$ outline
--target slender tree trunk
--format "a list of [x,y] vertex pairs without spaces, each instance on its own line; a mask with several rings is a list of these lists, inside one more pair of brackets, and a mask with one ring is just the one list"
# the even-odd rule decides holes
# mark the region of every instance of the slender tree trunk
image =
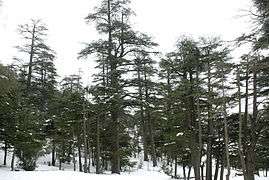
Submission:
[[114,138],[114,142],[112,148],[112,173],[119,174],[120,174],[120,159],[119,142],[119,123],[118,114],[119,113],[115,112],[112,114],[112,118],[114,123],[113,127],[114,129],[113,128],[114,133],[113,134],[117,137],[112,137]]
[[[200,170],[198,171],[197,171],[195,176],[196,180],[200,180],[201,179],[200,174],[201,156],[203,145],[202,142],[202,124],[200,116],[200,102],[199,98],[200,100],[199,89],[199,70],[197,67],[196,73],[196,77],[197,81],[196,82],[197,90],[196,94],[197,92],[196,104],[197,102],[197,111],[198,127],[198,141],[199,145],[198,148],[199,146],[197,157],[196,168]],[[202,178],[203,180],[203,177]]]
[[208,100],[209,102],[208,107],[208,135],[207,152],[206,169],[206,180],[212,180],[212,143],[213,127],[212,108],[212,104],[211,106],[212,101],[211,94],[211,66],[209,62],[208,63]]
[[[147,104],[146,111],[147,119],[149,130],[150,141],[151,149],[151,154],[152,158],[151,156],[153,163],[153,167],[156,167],[157,165],[157,161],[156,150],[154,136],[154,126],[150,113],[150,109],[148,105]],[[148,86],[146,82],[147,82],[147,75],[145,71],[144,73],[145,89],[145,98],[147,99],[145,99],[148,104],[149,102],[149,97]]]
[[220,178],[220,180],[223,180],[224,174],[224,157],[221,164]]
[[148,161],[149,160],[148,155],[147,137],[147,125],[146,125],[147,123],[145,122],[146,120],[144,116],[144,109],[143,100],[142,85],[141,70],[141,66],[142,65],[138,64],[137,72],[138,80],[139,92],[140,108],[140,115],[142,127],[142,134],[143,132],[142,136],[143,148],[144,157],[144,161]]
[[227,167],[227,171],[228,171],[226,175],[226,180],[229,180],[230,174],[230,165],[229,150],[229,146],[228,148],[229,143],[228,128],[227,121],[226,104],[225,97],[224,80],[225,80],[224,77],[224,72],[222,69],[222,94],[223,102],[222,107],[224,122],[224,131],[225,147],[226,161]]
[[55,155],[55,144],[53,140],[52,145],[52,166],[55,166],[55,158],[56,160]]
[[[90,141],[88,138],[87,143],[87,149],[88,153],[87,151],[88,157],[88,162],[87,169],[88,173],[91,173],[91,161],[95,161],[96,154],[95,156],[95,154],[91,155],[92,154],[90,149],[93,147],[90,147]],[[89,135],[88,136],[89,138]]]
[[[247,57],[246,77],[246,82],[245,102],[245,109],[243,125],[243,129],[244,133],[246,133],[248,128],[249,120],[248,105],[249,105],[248,101],[249,97],[249,62]],[[250,167],[252,166],[251,162],[250,157],[251,152],[249,152],[250,150],[250,146],[247,142],[243,142],[243,155],[245,158],[244,163],[245,161],[245,166],[246,170],[245,170],[246,175],[245,175],[247,180],[251,180],[252,179],[250,171]],[[254,179],[254,174],[253,177]]]
[[97,129],[96,136],[96,154],[95,152],[96,158],[96,174],[100,174],[101,173],[100,170],[101,172],[100,167],[101,167],[100,160],[100,154],[101,156],[100,147],[100,125],[99,118],[97,118],[96,121],[96,131]]
[[87,129],[86,123],[87,119],[86,119],[85,104],[83,106],[84,111],[83,114],[83,131],[84,147],[84,173],[87,173],[88,171],[88,166],[87,168],[88,164],[87,162],[88,156],[88,149],[87,136],[87,132],[86,127]]
[[73,171],[76,171],[76,159],[73,153]]
[[189,166],[188,172],[188,176],[187,180],[190,180],[191,170],[192,170],[192,166]]
[[80,137],[78,137],[78,155],[79,167],[79,171],[82,172],[83,172],[82,159],[81,151],[81,147],[80,140],[79,141]]
[[59,170],[62,170],[62,160],[63,159],[59,158]]
[[27,88],[29,89],[31,86],[32,70],[33,62],[34,53],[35,37],[36,26],[35,23],[32,31],[32,33],[31,44],[29,64],[28,70],[27,83]]
[[177,155],[175,155],[175,168],[174,166],[175,170],[174,173],[174,177],[177,178]]
[[256,62],[254,62],[253,69],[253,116],[251,120],[251,136],[250,143],[247,147],[246,152],[247,152],[246,157],[246,164],[248,180],[254,180],[255,166],[255,145],[256,131],[255,133],[257,117],[258,113],[257,104],[257,77],[256,66]]
[[201,166],[201,180],[204,180],[204,162]]
[[238,148],[241,165],[243,173],[244,179],[245,180],[249,180],[247,179],[246,168],[245,159],[243,153],[242,136],[242,119],[241,112],[242,114],[241,105],[241,95],[240,78],[240,70],[238,66],[237,68],[237,79],[238,95],[239,111],[238,115],[239,119],[239,132],[238,136],[239,140],[238,139],[239,143]]
[[184,180],[188,180],[186,178],[186,166],[187,165],[183,164],[183,172]]
[[218,157],[216,160],[215,172],[214,175],[214,180],[218,180],[219,171],[219,167],[220,161]]
[[157,165],[157,159],[156,152],[155,143],[153,131],[153,123],[151,119],[149,110],[147,110],[147,117],[149,124],[149,132],[151,145],[151,149],[152,157],[151,156],[153,163],[153,167],[156,167]]
[[5,142],[4,151],[4,160],[3,165],[5,166],[7,163],[7,159],[8,147],[7,142]]
[[[96,165],[96,161],[94,159],[94,151],[92,146],[90,152],[92,153],[89,153],[89,156],[92,157],[92,159],[93,159],[91,164],[92,164],[93,167],[97,166]],[[92,155],[93,156],[91,156],[91,155]]]
[[200,160],[199,151],[197,150],[193,150],[193,153],[190,155],[193,156],[192,159],[195,178],[195,180],[200,180]]
[[[62,167],[63,160],[62,162],[64,155],[65,150],[64,147],[64,140],[62,140],[61,145],[62,145],[60,157],[59,155],[59,170],[60,170],[64,169]],[[74,162],[74,168],[76,165],[75,164],[76,162],[74,158],[73,160]],[[73,153],[73,159],[75,156]],[[74,151],[72,152],[74,153]]]
[[11,164],[11,171],[12,171],[16,170],[14,169],[15,161],[15,149],[13,149],[12,157]]

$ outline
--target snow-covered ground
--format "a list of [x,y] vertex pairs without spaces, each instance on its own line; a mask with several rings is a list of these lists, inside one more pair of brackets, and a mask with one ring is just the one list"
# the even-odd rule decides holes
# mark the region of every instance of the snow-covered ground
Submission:
[[[120,175],[112,175],[108,172],[102,175],[97,175],[93,173],[84,173],[76,171],[75,173],[73,170],[73,164],[63,164],[64,171],[58,170],[58,167],[48,166],[48,162],[50,161],[50,154],[39,158],[37,162],[38,166],[35,171],[29,172],[21,170],[17,171],[10,171],[11,156],[11,152],[8,153],[7,166],[2,166],[3,162],[3,152],[4,151],[0,150],[0,180],[90,180],[88,179],[95,180],[147,180],[151,179],[158,180],[167,180],[172,179],[162,172],[160,168],[153,168],[149,163],[138,162],[139,163],[143,163],[142,169],[138,169],[138,166],[128,172],[125,172]],[[93,172],[94,167],[90,168]],[[136,160],[138,159],[133,159]]]
[[95,180],[148,180],[152,179],[157,180],[169,180],[170,178],[164,174],[153,171],[149,172],[149,171],[140,170],[136,172],[128,174],[129,173],[124,173],[121,175],[105,175],[87,174],[78,172],[68,171],[38,171],[30,172],[20,171],[16,172],[6,171],[1,171],[0,169],[0,179],[3,180],[90,180],[88,179]]
[[[0,166],[0,180],[90,180],[88,179],[95,180],[152,180],[171,180],[171,177],[167,176],[161,169],[160,167],[154,168],[152,167],[151,163],[143,162],[139,161],[138,159],[134,159],[134,161],[137,161],[138,166],[128,172],[125,172],[120,175],[112,175],[108,172],[102,175],[97,175],[93,173],[83,173],[76,171],[75,173],[73,170],[73,165],[63,164],[64,171],[59,171],[57,167],[48,166],[47,163],[50,159],[49,155],[39,158],[38,162],[38,166],[36,170],[31,172],[23,171],[22,170],[18,171],[10,171],[10,166],[11,154],[10,152],[7,161],[7,166]],[[232,170],[230,178],[232,180],[243,180],[243,176],[236,176],[236,171]],[[183,178],[183,174],[182,167],[178,167],[177,173],[179,177]],[[269,177],[260,177],[256,176],[255,179],[258,180],[269,180]],[[3,151],[0,150],[0,164],[4,163],[3,162]],[[191,173],[191,177],[193,177],[193,170]],[[137,168],[141,166],[141,169]],[[94,168],[92,166],[92,171]]]

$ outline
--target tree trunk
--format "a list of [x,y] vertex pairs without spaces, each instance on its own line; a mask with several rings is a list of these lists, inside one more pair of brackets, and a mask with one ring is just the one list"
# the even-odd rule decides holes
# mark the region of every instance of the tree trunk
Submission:
[[212,104],[211,91],[211,66],[209,61],[208,63],[208,97],[208,116],[208,135],[207,152],[206,169],[206,180],[212,180],[212,144],[213,126],[212,109],[211,102]]
[[36,26],[35,23],[33,29],[31,33],[32,33],[31,44],[29,64],[28,70],[27,83],[27,88],[29,89],[31,86],[32,70],[33,63],[34,53],[35,37]]
[[175,166],[174,169],[175,167],[174,173],[174,177],[177,178],[177,154],[175,157]]
[[153,163],[153,167],[156,167],[157,165],[157,161],[156,150],[154,137],[153,130],[153,123],[151,119],[149,110],[147,110],[147,116],[149,123],[149,131],[151,146],[151,150],[152,158],[151,156]]
[[187,180],[190,180],[190,178],[192,166],[189,166],[188,172],[188,176]]
[[96,120],[96,131],[97,129],[96,136],[96,154],[95,152],[96,158],[96,174],[100,174],[101,172],[100,167],[101,169],[100,158],[101,154],[100,149],[100,122],[98,117]]
[[15,161],[15,149],[13,149],[12,157],[11,164],[11,171],[12,171],[16,170],[14,169]]
[[88,171],[88,166],[87,168],[88,164],[87,162],[88,156],[88,149],[87,136],[87,132],[86,127],[87,129],[86,123],[87,119],[86,119],[85,104],[83,106],[84,111],[83,114],[83,131],[84,147],[84,173],[87,173]]
[[255,162],[254,158],[255,154],[254,150],[251,146],[251,145],[247,148],[246,153],[247,151],[246,159],[246,163],[247,179],[250,180],[255,180],[254,176],[255,170]]
[[204,162],[201,166],[201,180],[204,180]]
[[224,157],[221,164],[220,178],[220,180],[223,180],[224,172]]
[[[201,159],[201,155],[203,146],[202,141],[202,124],[200,116],[200,102],[199,98],[200,100],[199,89],[199,68],[197,67],[196,71],[196,75],[197,83],[196,81],[197,85],[196,83],[197,89],[197,93],[196,91],[197,95],[196,99],[197,107],[197,111],[198,127],[198,140],[199,146],[197,147],[199,147],[197,156],[197,160],[196,164],[198,169],[200,170],[198,171],[197,172],[195,176],[196,180],[200,180],[201,179],[200,171]],[[203,173],[202,175],[203,177]],[[198,174],[198,178],[197,176]],[[202,176],[202,180],[203,178]]]
[[108,4],[107,3],[108,33],[108,62],[109,60],[111,75],[110,73],[111,87],[114,89],[112,93],[113,99],[114,99],[111,105],[113,108],[111,111],[112,128],[113,144],[111,149],[112,153],[111,158],[111,168],[112,174],[117,173],[115,174],[120,174],[120,148],[119,143],[120,139],[119,134],[119,105],[118,103],[120,99],[119,98],[118,92],[119,88],[117,70],[117,63],[115,58],[113,57],[112,53],[113,47],[112,36],[112,32],[111,11],[111,0],[107,0]]
[[55,166],[55,158],[56,160],[55,153],[55,144],[56,143],[52,142],[52,166]]
[[90,150],[89,154],[90,160],[92,157],[93,161],[92,159],[91,163],[94,168],[96,165],[95,156],[93,147],[91,147]]
[[59,170],[62,170],[62,161],[60,157],[59,160]]
[[76,171],[76,162],[75,153],[73,153],[73,171]]
[[194,170],[195,180],[200,180],[200,159],[199,152],[197,149],[192,151],[193,153],[191,154],[192,158],[191,156],[193,168]]
[[183,164],[183,172],[184,180],[188,180],[186,178],[186,165]]
[[224,72],[222,69],[222,94],[223,102],[222,107],[224,122],[224,133],[225,145],[225,149],[226,159],[227,169],[226,180],[229,180],[230,174],[230,165],[229,150],[229,146],[228,148],[229,143],[228,128],[227,121],[226,104],[225,97],[224,80],[225,80],[224,77]]
[[[237,81],[238,95],[239,111],[238,115],[239,119],[239,132],[238,136],[239,140],[237,141],[239,141],[238,146],[239,155],[242,169],[244,178],[244,180],[248,180],[247,178],[246,167],[245,160],[243,152],[242,137],[242,123],[243,125],[242,119],[241,112],[242,114],[241,105],[241,95],[240,78],[240,70],[238,66],[237,68]],[[247,109],[248,108],[244,109],[247,110]]]
[[[82,172],[83,172],[82,159],[81,151],[81,147],[80,140],[78,140],[78,155],[79,167],[79,171]],[[79,136],[78,139],[80,138]]]
[[[96,153],[92,154],[90,149],[94,147],[90,147],[90,141],[91,140],[87,139],[87,148],[88,154],[87,152],[88,156],[88,162],[87,169],[88,173],[91,173],[91,167],[90,169],[91,165],[91,161],[95,161],[95,154]],[[89,135],[88,136],[89,138]]]
[[218,180],[219,171],[219,167],[220,161],[218,157],[216,160],[215,172],[214,175],[214,180]]
[[7,159],[8,147],[7,142],[5,142],[4,151],[4,160],[3,165],[5,166],[7,163]]
[[144,161],[149,161],[148,154],[147,137],[147,123],[145,122],[146,120],[144,116],[144,109],[143,100],[142,85],[141,70],[141,66],[142,65],[138,64],[137,73],[139,93],[140,107],[140,114],[142,130],[142,137],[143,149]]
[[113,141],[112,150],[112,162],[111,160],[112,165],[111,167],[112,173],[119,174],[120,174],[120,159],[119,142],[119,122],[117,110],[112,114],[113,130],[113,135],[115,135],[115,137],[113,137],[114,143]]
[[257,77],[256,62],[254,62],[253,69],[253,116],[251,120],[251,132],[250,143],[247,147],[246,152],[246,168],[247,172],[248,180],[253,180],[255,179],[254,175],[255,171],[255,157],[256,133],[255,131],[256,127],[257,117],[258,113],[257,104]]
[[[157,161],[156,150],[154,136],[154,125],[150,114],[150,110],[149,105],[148,106],[147,104],[146,111],[147,119],[149,131],[150,140],[151,150],[151,156],[153,163],[153,167],[156,167],[157,165]],[[148,86],[146,82],[147,82],[147,76],[146,72],[144,72],[145,88],[145,99],[147,103],[148,104],[149,102],[149,97]]]

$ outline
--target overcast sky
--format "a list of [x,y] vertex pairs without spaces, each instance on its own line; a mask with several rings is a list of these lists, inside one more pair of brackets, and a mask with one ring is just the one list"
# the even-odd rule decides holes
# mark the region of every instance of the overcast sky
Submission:
[[[89,79],[94,70],[94,60],[83,61],[77,59],[77,54],[83,47],[82,42],[89,42],[94,39],[98,38],[93,24],[88,26],[83,19],[88,13],[93,11],[94,6],[98,5],[101,0],[3,0],[3,5],[0,9],[0,61],[3,63],[12,63],[12,58],[17,54],[14,48],[20,40],[16,31],[18,24],[28,23],[30,18],[41,18],[48,25],[49,31],[48,41],[51,47],[57,52],[56,67],[60,76],[77,73],[80,68],[84,71],[84,80]],[[246,13],[241,10],[249,10],[251,7],[251,0],[132,0],[132,6],[137,15],[132,19],[132,23],[135,29],[147,33],[153,37],[155,41],[161,46],[158,48],[163,54],[172,50],[178,37],[182,35],[190,35],[194,37],[205,36],[219,36],[228,41],[232,40],[249,30],[251,23],[245,18],[238,18]]]

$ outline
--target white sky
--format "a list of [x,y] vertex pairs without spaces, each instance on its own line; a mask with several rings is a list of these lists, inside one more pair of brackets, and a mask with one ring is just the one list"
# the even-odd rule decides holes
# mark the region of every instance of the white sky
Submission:
[[[18,24],[28,23],[30,18],[41,18],[48,25],[49,31],[48,41],[50,45],[57,53],[56,67],[60,76],[68,75],[73,73],[77,73],[80,67],[84,72],[84,82],[88,81],[93,73],[95,64],[93,58],[87,61],[77,60],[77,54],[83,47],[82,42],[88,42],[98,38],[93,24],[88,26],[83,19],[89,12],[93,11],[94,6],[98,5],[99,0],[3,0],[3,5],[0,9],[0,62],[5,63],[11,63],[13,58],[16,54],[16,49],[14,48],[20,41],[19,36],[16,31]],[[251,25],[245,18],[238,18],[239,15],[245,14],[241,9],[248,10],[251,8],[251,0],[132,0],[132,6],[137,15],[132,20],[135,29],[149,34],[154,37],[154,40],[160,45],[159,50],[164,53],[171,51],[178,37],[185,34],[195,37],[204,36],[220,36],[226,41],[232,40],[239,36],[243,33],[248,31]]]

